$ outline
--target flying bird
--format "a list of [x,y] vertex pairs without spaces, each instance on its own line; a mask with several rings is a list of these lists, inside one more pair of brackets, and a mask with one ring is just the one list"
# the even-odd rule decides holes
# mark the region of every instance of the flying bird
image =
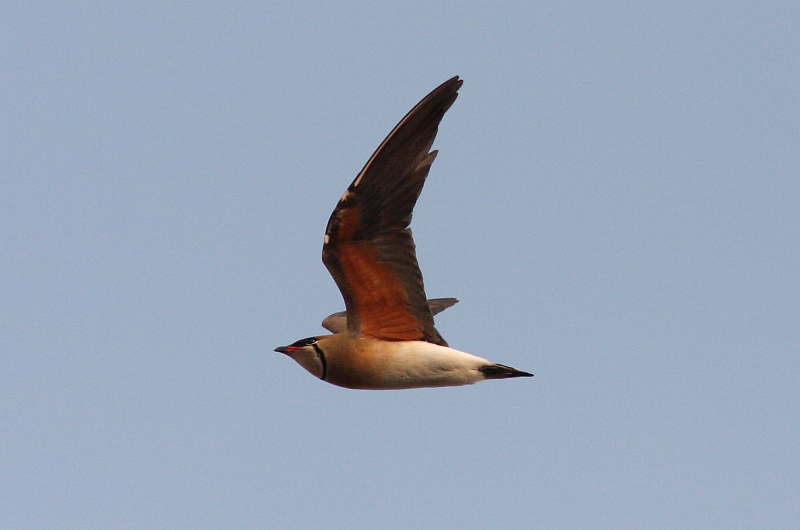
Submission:
[[438,151],[430,151],[441,120],[456,98],[463,81],[456,76],[436,88],[407,114],[380,145],[341,197],[328,222],[324,238],[322,258],[344,298],[346,310],[324,319],[323,326],[334,334],[306,338],[274,350],[287,355],[319,379],[341,387],[356,389],[401,389],[465,385],[485,380],[533,376],[526,372],[450,348],[435,327],[433,315],[457,302],[454,298],[427,300],[410,228],[412,212]]

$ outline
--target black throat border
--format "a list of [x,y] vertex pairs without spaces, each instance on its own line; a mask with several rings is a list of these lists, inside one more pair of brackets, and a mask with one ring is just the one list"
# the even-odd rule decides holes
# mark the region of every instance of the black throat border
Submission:
[[315,341],[312,345],[316,353],[319,358],[322,365],[322,373],[320,379],[324,381],[327,377],[328,365],[326,356],[323,351]]

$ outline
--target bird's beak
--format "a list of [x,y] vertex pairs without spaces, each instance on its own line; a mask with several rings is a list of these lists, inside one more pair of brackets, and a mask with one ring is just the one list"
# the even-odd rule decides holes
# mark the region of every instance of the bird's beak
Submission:
[[288,347],[279,347],[274,350],[274,351],[285,354],[288,354],[290,350],[289,349]]

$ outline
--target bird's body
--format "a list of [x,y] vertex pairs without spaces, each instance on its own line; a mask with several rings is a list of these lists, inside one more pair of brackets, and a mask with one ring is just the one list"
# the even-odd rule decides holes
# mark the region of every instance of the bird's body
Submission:
[[314,376],[338,386],[357,389],[399,389],[465,385],[488,379],[523,377],[532,375],[449,347],[434,326],[433,315],[455,303],[455,299],[427,300],[409,226],[413,209],[437,152],[430,150],[442,117],[455,99],[462,82],[455,76],[433,91],[408,113],[378,148],[341,198],[329,220],[323,246],[323,260],[340,289],[346,304],[346,312],[329,316],[322,324],[335,334],[305,339],[275,350],[290,356]]
[[317,346],[326,353],[327,373],[324,380],[341,387],[367,389],[399,389],[461,385],[473,383],[485,379],[479,369],[489,362],[454,349],[422,341],[399,341],[389,342],[367,337],[357,337],[345,332],[318,339]]

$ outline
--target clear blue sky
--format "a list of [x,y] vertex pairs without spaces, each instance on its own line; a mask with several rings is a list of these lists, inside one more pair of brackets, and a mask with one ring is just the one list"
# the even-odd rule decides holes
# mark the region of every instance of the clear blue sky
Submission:
[[[0,528],[577,528],[618,529],[800,528],[800,162],[798,2],[425,2],[162,3],[151,7],[111,2],[18,3],[3,8],[0,23]],[[468,387],[390,392],[349,391],[321,383],[273,348],[322,331],[318,322],[344,305],[320,258],[324,226],[341,193],[390,129],[426,93],[454,74],[466,79],[459,98],[444,120],[435,145],[440,151],[412,222],[428,294],[462,300],[436,320],[451,346],[535,373],[534,379],[488,382]]]

